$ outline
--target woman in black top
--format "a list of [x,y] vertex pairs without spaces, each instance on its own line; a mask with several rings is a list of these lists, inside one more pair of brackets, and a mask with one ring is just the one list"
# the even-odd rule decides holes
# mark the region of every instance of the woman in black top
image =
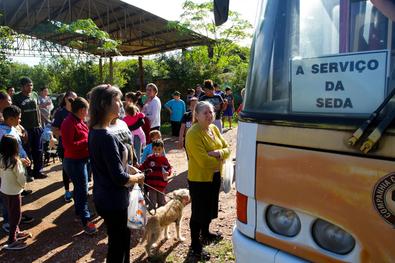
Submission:
[[127,211],[129,199],[129,192],[127,187],[135,184],[144,182],[144,176],[141,172],[133,175],[126,173],[126,167],[128,154],[126,146],[109,131],[110,124],[112,120],[118,117],[119,112],[121,105],[121,93],[119,89],[110,85],[99,85],[92,90],[91,97],[91,102],[89,110],[90,116],[90,125],[89,139],[88,143],[94,181],[93,192],[94,202],[98,213],[104,220],[107,227],[108,241],[108,246],[107,263],[117,262],[122,263],[130,262],[130,231],[127,227]]

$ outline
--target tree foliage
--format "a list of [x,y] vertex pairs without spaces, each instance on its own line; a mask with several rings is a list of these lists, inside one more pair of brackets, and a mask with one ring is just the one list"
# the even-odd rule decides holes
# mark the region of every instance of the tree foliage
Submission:
[[65,44],[72,48],[96,54],[100,53],[104,55],[111,54],[121,55],[118,50],[118,47],[121,42],[117,40],[112,39],[108,33],[102,30],[96,25],[92,19],[88,18],[89,19],[79,19],[68,24],[54,20],[49,20],[41,23],[34,27],[33,32],[36,36],[44,38],[50,33],[71,34],[73,37]]
[[[97,25],[90,19],[80,19],[75,21],[70,24],[66,24],[57,22],[50,21],[59,28],[56,30],[61,33],[72,33],[81,35],[87,38],[88,40],[84,40],[74,39],[70,41],[69,45],[74,48],[79,49],[86,50],[89,52],[93,52],[97,53],[97,51],[104,53],[113,53],[121,55],[117,48],[121,41],[111,39],[108,33],[99,29]],[[89,38],[95,39],[96,41],[91,43],[89,40]]]
[[99,84],[99,79],[95,64],[91,61],[83,62],[78,61],[71,58],[54,58],[31,67],[25,64],[17,63],[9,63],[9,70],[10,73],[7,78],[7,86],[19,87],[19,79],[23,76],[28,76],[32,79],[36,92],[43,87],[48,87],[52,93],[58,93],[70,90],[75,90],[81,95],[85,95],[93,86]]
[[221,84],[232,86],[236,92],[244,87],[247,74],[249,58],[249,48],[241,47],[236,43],[251,37],[250,33],[252,26],[247,20],[241,18],[241,16],[238,12],[230,11],[228,21],[224,24],[218,27],[215,26],[213,11],[214,6],[212,1],[198,2],[190,0],[185,0],[183,6],[183,10],[180,23],[172,22],[171,26],[179,29],[188,28],[215,40],[207,47],[202,46],[188,49],[181,53],[160,56],[159,61],[163,63],[168,70],[167,78],[179,80],[183,89],[191,87],[205,79],[210,78]]
[[213,14],[214,6],[213,1],[209,1],[201,3],[196,3],[191,0],[186,0],[183,5],[183,12],[181,16],[181,23],[187,27],[199,33],[215,39],[216,40],[224,40],[236,42],[252,36],[249,31],[253,26],[246,20],[241,18],[241,14],[236,11],[229,11],[228,21],[224,24],[220,26],[215,26],[214,16]]
[[183,12],[181,16],[180,24],[197,32],[215,40],[212,45],[214,46],[214,50],[210,50],[210,57],[212,57],[215,63],[220,57],[226,53],[228,48],[231,48],[233,43],[237,43],[252,36],[250,32],[253,26],[246,20],[242,18],[239,12],[230,10],[229,11],[228,21],[220,26],[216,26],[215,24],[213,12],[214,6],[213,1],[209,1],[200,3],[197,3],[192,0],[186,0],[183,5]]
[[[6,26],[0,26],[0,87],[3,86],[7,86],[8,84],[8,79],[7,77],[10,73],[9,69],[10,63],[5,51],[13,48],[14,39],[15,33],[12,29]],[[2,12],[1,14],[0,12],[0,19],[3,15]]]

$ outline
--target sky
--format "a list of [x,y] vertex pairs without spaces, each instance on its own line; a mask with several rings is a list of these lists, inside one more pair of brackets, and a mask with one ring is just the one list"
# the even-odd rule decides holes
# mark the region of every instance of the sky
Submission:
[[[178,20],[182,12],[182,5],[185,0],[121,0],[128,3],[129,3],[168,20]],[[230,10],[235,11],[241,13],[242,17],[247,20],[253,25],[255,25],[255,19],[257,15],[258,4],[259,0],[230,0]],[[195,2],[206,2],[204,1],[199,1],[195,0]]]
[[[147,11],[168,20],[179,20],[182,13],[182,5],[185,0],[121,0],[123,1]],[[258,14],[259,4],[262,0],[230,0],[230,10],[239,12],[242,18],[248,20],[255,28],[256,20]],[[12,61],[24,63],[31,65],[39,64],[41,58],[22,57],[15,57]],[[205,2],[202,0],[195,0],[195,2]],[[249,46],[249,43],[245,44]]]

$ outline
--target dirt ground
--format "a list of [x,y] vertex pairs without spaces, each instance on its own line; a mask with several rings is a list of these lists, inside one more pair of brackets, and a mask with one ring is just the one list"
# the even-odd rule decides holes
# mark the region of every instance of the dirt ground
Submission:
[[[27,262],[104,262],[107,249],[107,243],[106,230],[101,217],[96,217],[94,221],[97,225],[99,230],[95,236],[89,236],[83,233],[80,222],[75,220],[73,202],[67,203],[63,200],[64,191],[61,173],[61,163],[57,161],[51,165],[45,168],[45,173],[49,175],[47,179],[36,180],[28,184],[27,188],[33,190],[32,194],[23,199],[23,212],[34,217],[35,221],[30,224],[21,225],[21,229],[31,231],[34,237],[28,240],[29,247],[21,251],[0,251],[0,262],[16,262],[20,263]],[[190,204],[184,210],[184,217],[181,224],[183,236],[187,238],[185,242],[178,242],[173,239],[161,241],[157,256],[148,259],[143,249],[143,245],[138,243],[141,233],[136,231],[132,231],[131,262],[193,262],[187,255],[190,243],[189,230]],[[210,262],[234,262],[231,246],[231,234],[235,219],[235,191],[233,186],[232,192],[226,194],[221,191],[220,200],[219,217],[211,223],[211,231],[220,231],[225,239],[218,244],[213,244],[206,248],[212,253]],[[176,149],[177,141],[173,138],[165,138],[167,155],[176,172],[176,177],[169,183],[167,192],[182,188],[187,188],[187,162],[185,151]],[[237,129],[225,131],[224,136],[231,145],[233,158],[235,154]],[[7,237],[4,231],[0,230],[0,245],[5,244]],[[170,235],[175,236],[174,227],[170,227]],[[90,208],[94,208],[92,202]]]

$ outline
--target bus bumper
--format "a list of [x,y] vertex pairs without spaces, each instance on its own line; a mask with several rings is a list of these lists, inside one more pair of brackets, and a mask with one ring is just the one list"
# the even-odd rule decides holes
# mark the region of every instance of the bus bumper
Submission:
[[296,257],[273,248],[257,242],[254,240],[249,238],[244,235],[234,226],[232,240],[234,253],[236,260],[236,262],[247,263],[265,262],[266,263],[304,263],[308,262]]

